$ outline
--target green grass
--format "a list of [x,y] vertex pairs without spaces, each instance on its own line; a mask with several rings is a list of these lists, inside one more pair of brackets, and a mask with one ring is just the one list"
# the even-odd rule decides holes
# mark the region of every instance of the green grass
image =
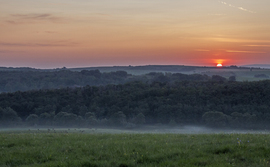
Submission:
[[245,167],[250,166],[254,167],[259,166],[270,166],[270,134],[200,134],[196,135],[190,134],[187,135],[183,134],[93,134],[71,133],[36,133],[2,132],[0,135],[0,167],[31,166],[39,167],[46,166],[60,167],[63,166],[77,167],[114,166],[124,167],[149,166],[171,166],[169,167],[185,166],[241,166]]

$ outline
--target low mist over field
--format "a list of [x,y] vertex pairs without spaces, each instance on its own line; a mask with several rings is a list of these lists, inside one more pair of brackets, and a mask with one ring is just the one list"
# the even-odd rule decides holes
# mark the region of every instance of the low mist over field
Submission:
[[270,134],[270,130],[240,130],[225,128],[222,129],[210,128],[202,126],[179,126],[175,127],[161,126],[145,126],[143,127],[131,129],[119,128],[103,127],[103,128],[98,127],[92,128],[80,128],[60,127],[56,127],[52,128],[52,127],[47,128],[43,127],[39,127],[7,128],[0,128],[0,133],[34,133],[57,134],[70,134],[74,133],[81,134],[195,134],[249,134]]

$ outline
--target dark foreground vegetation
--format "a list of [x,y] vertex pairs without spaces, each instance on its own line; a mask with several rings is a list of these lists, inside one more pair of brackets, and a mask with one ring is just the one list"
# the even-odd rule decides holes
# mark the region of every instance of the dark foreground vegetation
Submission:
[[168,124],[172,126],[189,124],[202,125],[219,128],[231,127],[235,128],[264,129],[269,129],[270,125],[270,81],[242,82],[227,81],[218,76],[213,76],[211,80],[199,81],[157,82],[146,83],[144,82],[132,82],[118,85],[96,86],[89,86],[77,88],[70,88],[50,90],[43,90],[23,92],[7,93],[0,94],[0,122],[1,126],[19,125],[23,124],[45,126],[79,126],[83,127],[90,126],[114,126],[132,128],[146,124]]
[[43,167],[47,166],[56,167],[108,167],[112,166],[119,167],[135,167],[140,166],[144,167],[165,166],[169,166],[173,167],[180,166],[214,166],[218,167],[235,166],[243,166],[248,167],[261,166],[269,166],[270,154],[269,134],[218,134],[196,135],[162,134],[105,134],[57,133],[50,132],[44,133],[37,132],[21,133],[12,133],[0,133],[0,166],[20,167]]

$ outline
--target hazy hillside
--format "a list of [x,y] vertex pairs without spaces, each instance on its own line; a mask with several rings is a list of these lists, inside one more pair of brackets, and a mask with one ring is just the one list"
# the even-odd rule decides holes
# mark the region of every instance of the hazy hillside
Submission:
[[[228,79],[233,76],[235,81],[256,81],[269,79],[270,75],[270,69],[266,69],[242,67],[233,66],[227,67],[201,67],[197,66],[165,65],[150,65],[148,66],[124,66],[102,67],[71,68],[44,69],[24,68],[12,68],[0,67],[0,92],[7,92],[22,91],[44,89],[52,89],[70,87],[80,87],[88,85],[93,86],[97,86],[111,84],[121,84],[133,81],[151,82],[155,81],[162,82],[172,82],[184,80],[207,80],[213,76],[218,75]],[[174,74],[180,75],[176,78]]]
[[134,81],[138,81],[150,83],[155,82],[162,82],[171,83],[179,81],[187,80],[192,81],[204,81],[211,80],[210,76],[199,74],[190,74],[190,75],[178,73],[172,73],[152,72],[142,75],[135,75],[129,74],[125,71],[119,71],[101,72],[97,69],[93,70],[89,70],[73,71],[66,69],[56,70],[52,71],[44,70],[30,70],[26,71],[22,70],[8,71],[0,71],[0,92],[6,92],[23,91],[45,89],[56,89],[69,87],[71,88],[87,86],[97,86],[113,84],[121,84]]
[[251,64],[249,65],[243,65],[243,67],[254,68],[259,68],[270,69],[270,64]]

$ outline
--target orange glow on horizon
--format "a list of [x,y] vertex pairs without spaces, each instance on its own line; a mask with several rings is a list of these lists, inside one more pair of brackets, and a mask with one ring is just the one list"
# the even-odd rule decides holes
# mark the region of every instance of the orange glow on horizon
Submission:
[[51,3],[31,0],[21,1],[1,1],[0,9],[1,13],[0,18],[0,66],[8,67],[17,66],[23,66],[39,68],[48,68],[101,66],[152,65],[186,65],[218,67],[226,67],[231,65],[262,64],[270,64],[269,55],[270,51],[269,18],[270,13],[269,6],[269,0],[231,2],[231,5],[221,2],[195,0],[191,1],[142,1],[138,4],[133,1],[118,0],[111,4],[110,0],[75,3],[71,1],[64,1],[56,0]]

